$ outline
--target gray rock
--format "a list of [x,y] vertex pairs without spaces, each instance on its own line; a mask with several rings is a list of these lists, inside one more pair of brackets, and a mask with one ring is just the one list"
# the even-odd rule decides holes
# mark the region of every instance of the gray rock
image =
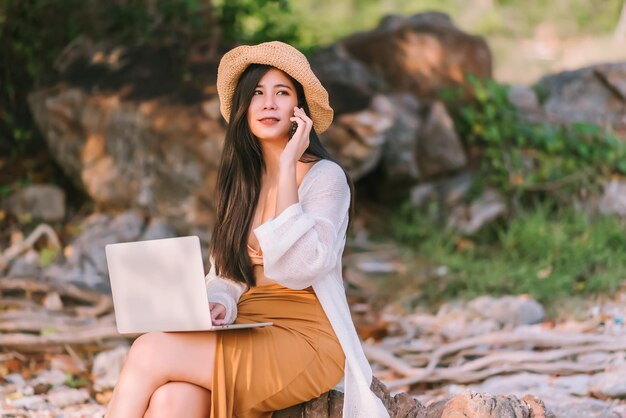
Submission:
[[382,160],[382,166],[385,174],[384,187],[395,185],[396,190],[398,185],[411,185],[416,183],[420,178],[420,172],[416,158],[418,141],[418,133],[420,128],[419,109],[419,103],[415,97],[406,93],[387,96],[393,106],[395,116],[392,126],[385,133],[385,142]]
[[626,367],[620,368],[594,375],[591,379],[589,389],[591,394],[600,398],[626,398]]
[[45,370],[37,374],[37,375],[30,383],[34,386],[38,384],[48,384],[54,387],[64,385],[67,378],[66,373],[58,369],[51,369]]
[[341,44],[336,44],[320,51],[311,57],[310,64],[315,73],[329,93],[330,104],[337,116],[346,113],[352,113],[361,111],[369,107],[372,98],[382,90],[384,84],[382,80],[376,76],[362,63],[350,56]]
[[614,180],[605,185],[603,194],[598,203],[598,208],[599,212],[606,215],[610,215],[615,214],[626,218],[626,182],[622,181]]
[[331,153],[347,168],[355,181],[372,171],[378,165],[382,158],[386,132],[393,125],[395,118],[395,108],[388,98],[378,94],[372,100],[368,108],[359,112],[340,115],[335,120],[328,130],[321,135],[321,140]]
[[567,122],[581,121],[593,123],[603,127],[610,127],[617,131],[626,132],[626,80],[626,62],[595,65],[544,77],[537,83],[538,87],[546,92],[547,97],[544,107],[549,119]]
[[495,190],[487,189],[479,199],[467,205],[462,205],[458,206],[452,210],[446,222],[448,228],[452,228],[465,234],[472,234],[476,232],[488,223],[498,218],[506,213],[507,207],[501,194]]
[[11,400],[11,405],[17,408],[28,410],[44,410],[50,408],[46,400],[43,396],[39,395],[33,395],[31,396],[25,396],[12,401]]
[[46,396],[47,401],[52,404],[61,408],[71,405],[74,405],[84,403],[90,400],[89,392],[85,389],[78,389],[63,387],[61,388],[54,389],[47,393]]
[[523,85],[512,85],[508,93],[508,100],[516,107],[521,110],[530,110],[532,111],[539,110],[540,106],[537,96],[534,90],[530,87]]
[[546,405],[554,414],[556,418],[621,418],[623,417],[618,406],[608,402],[587,397],[581,398],[574,396],[562,396],[564,395],[545,393],[542,398]]
[[12,384],[19,388],[25,386],[26,382],[22,375],[18,373],[11,373],[4,376],[3,379],[7,382]]
[[172,226],[167,223],[164,219],[158,218],[151,218],[145,230],[139,239],[140,240],[149,240],[167,238],[173,237],[177,236],[176,232]]
[[12,263],[7,276],[14,277],[38,277],[41,273],[41,268],[39,265],[39,255],[36,251],[31,249],[21,256],[15,259]]
[[99,207],[116,209],[139,208],[152,215],[165,217],[177,230],[186,230],[191,225],[212,217],[216,175],[225,131],[221,116],[214,120],[204,112],[201,103],[189,106],[174,105],[160,101],[123,100],[111,107],[111,94],[100,95],[94,90],[59,85],[34,92],[29,97],[30,107],[36,122],[43,134],[53,157],[67,174]]
[[489,296],[483,296],[473,300],[468,303],[468,308],[477,314],[484,318],[493,319],[504,325],[518,326],[519,325],[530,325],[542,322],[545,316],[545,312],[541,304],[533,299],[523,296],[507,296],[496,298]]
[[65,258],[46,268],[43,273],[45,277],[52,281],[77,283],[99,291],[106,292],[110,291],[110,286],[108,278],[108,269],[106,260],[105,247],[108,244],[138,240],[141,236],[153,234],[155,235],[167,233],[170,229],[156,221],[150,230],[144,231],[145,222],[142,214],[134,210],[129,210],[114,217],[103,214],[95,214],[85,219],[81,227],[83,232],[72,240],[64,252]]
[[439,102],[435,102],[432,106],[428,115],[419,133],[418,150],[418,159],[420,171],[425,177],[432,177],[455,172],[465,167],[467,163],[467,159],[461,142],[454,128],[454,123],[443,103]]
[[63,190],[54,185],[42,184],[27,186],[10,197],[7,204],[7,209],[12,212],[18,214],[30,214],[33,218],[42,220],[48,222],[54,222],[61,221],[65,216],[65,194]]
[[411,189],[409,199],[412,206],[418,208],[424,207],[432,198],[436,196],[435,192],[436,190],[434,183],[424,183],[416,186]]
[[542,399],[548,409],[554,413],[555,418],[616,418],[621,417],[619,406],[608,402],[586,397],[591,377],[587,375],[580,375],[557,377],[528,373],[517,373],[512,375],[491,377],[480,384],[470,386],[471,390],[503,395],[510,394],[521,397],[525,394],[531,394]]
[[113,388],[119,377],[123,365],[129,351],[129,347],[125,345],[121,345],[111,350],[100,352],[94,360],[91,373],[94,378],[94,389],[97,391],[101,391],[108,388]]
[[439,199],[442,205],[447,208],[452,207],[458,204],[465,198],[471,187],[473,182],[473,177],[471,173],[467,172],[461,172],[460,174],[444,179],[436,184],[440,196]]

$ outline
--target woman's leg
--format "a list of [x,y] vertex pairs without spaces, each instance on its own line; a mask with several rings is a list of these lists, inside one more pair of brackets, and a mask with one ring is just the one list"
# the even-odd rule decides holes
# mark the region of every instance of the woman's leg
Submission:
[[184,382],[169,382],[159,387],[152,395],[144,418],[169,418],[174,417],[197,418],[209,418],[210,412],[211,392],[199,386]]
[[156,332],[142,335],[133,344],[114,390],[112,398],[107,409],[106,418],[141,418],[145,414],[152,394],[161,386],[171,381],[188,382],[210,391],[212,387],[213,365],[214,362],[216,338],[213,332],[164,333]]

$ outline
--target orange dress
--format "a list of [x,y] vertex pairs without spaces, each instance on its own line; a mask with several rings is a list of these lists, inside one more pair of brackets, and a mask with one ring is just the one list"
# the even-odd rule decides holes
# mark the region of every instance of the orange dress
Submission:
[[[274,322],[269,327],[221,331],[217,333],[217,340],[211,399],[211,418],[270,418],[273,412],[312,399],[333,388],[343,378],[345,359],[344,353],[328,319],[311,287],[301,290],[293,290],[275,283],[251,288],[243,294],[238,303],[238,315],[235,323]],[[249,246],[250,259],[254,265],[263,264],[262,254]]]

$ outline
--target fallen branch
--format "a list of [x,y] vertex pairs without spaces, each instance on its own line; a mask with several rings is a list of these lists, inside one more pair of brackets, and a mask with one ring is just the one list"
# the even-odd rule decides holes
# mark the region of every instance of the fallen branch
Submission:
[[[425,368],[415,367],[407,362],[406,358],[400,358],[391,351],[380,346],[376,347],[367,344],[363,344],[366,355],[369,359],[407,377],[386,382],[387,386],[391,389],[420,382],[435,382],[445,380],[461,383],[477,381],[496,374],[514,371],[527,371],[531,372],[568,374],[580,372],[592,372],[604,369],[604,364],[583,364],[556,360],[593,352],[618,352],[626,350],[626,340],[621,337],[587,334],[568,334],[551,331],[530,329],[525,328],[512,333],[503,331],[465,339],[444,345],[430,354]],[[471,348],[479,346],[504,346],[506,351],[485,353]],[[436,367],[446,359],[448,364],[457,364],[468,355],[483,357],[450,367]],[[528,347],[539,348],[557,348],[553,350],[542,351],[522,350],[509,351],[520,344]],[[464,356],[458,355],[450,360],[448,356],[462,351]],[[420,362],[424,362],[424,354],[419,354]]]
[[20,254],[28,249],[32,248],[37,241],[43,236],[46,235],[53,248],[61,248],[61,244],[55,231],[50,225],[44,224],[39,224],[26,239],[13,245],[0,254],[0,271],[6,268],[11,261]]

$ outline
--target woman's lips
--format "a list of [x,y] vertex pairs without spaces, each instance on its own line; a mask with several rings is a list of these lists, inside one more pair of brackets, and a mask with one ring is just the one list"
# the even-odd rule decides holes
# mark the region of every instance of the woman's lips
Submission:
[[264,119],[260,119],[259,122],[265,125],[270,126],[275,124],[279,122],[279,120],[275,118],[262,118]]

